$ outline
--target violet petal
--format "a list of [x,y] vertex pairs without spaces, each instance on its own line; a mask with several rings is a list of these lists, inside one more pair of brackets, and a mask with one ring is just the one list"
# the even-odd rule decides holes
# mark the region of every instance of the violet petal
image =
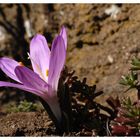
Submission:
[[67,49],[67,34],[66,30],[64,26],[63,25],[60,32],[60,36],[61,35],[63,39],[65,44],[65,48]]
[[44,36],[43,36],[39,34],[38,34],[31,40],[30,47],[30,57],[33,68],[34,71],[41,76],[45,81],[45,78],[47,82],[48,78],[46,74],[46,73],[49,68],[50,54],[50,50],[47,44],[47,42]]
[[1,59],[0,57],[0,67],[3,72],[8,76],[14,80],[21,83],[21,82],[17,77],[14,70],[15,70],[15,68],[20,64],[18,62],[12,59],[6,57],[2,57]]
[[48,91],[48,86],[46,82],[40,78],[40,76],[28,68],[23,66],[18,66],[15,68],[15,72],[18,78],[25,86],[35,89],[39,90],[45,93],[46,92]]
[[[50,60],[49,71],[48,84],[51,85],[53,90],[56,91],[57,91],[58,83],[60,76],[62,70],[64,66],[66,57],[66,51],[63,38],[59,35],[60,36],[57,36],[53,42],[51,52],[51,56]],[[52,94],[51,92],[50,94]]]
[[9,82],[0,81],[0,87],[12,87],[24,90],[25,91],[30,92],[41,97],[45,97],[44,96],[43,94],[45,93],[43,93],[38,90],[31,88],[30,88],[26,86],[21,84],[17,84]]

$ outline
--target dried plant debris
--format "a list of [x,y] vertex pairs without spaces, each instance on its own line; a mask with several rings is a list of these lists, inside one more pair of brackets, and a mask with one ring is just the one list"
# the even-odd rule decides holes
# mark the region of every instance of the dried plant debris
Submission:
[[[107,101],[110,107],[107,107],[100,104],[95,101],[95,98],[103,94],[103,91],[96,92],[96,85],[90,86],[86,84],[86,78],[84,78],[81,82],[76,75],[75,77],[74,75],[74,71],[70,73],[69,74],[68,70],[66,66],[64,70],[62,73],[62,77],[63,81],[66,81],[64,83],[67,88],[66,90],[69,90],[69,98],[66,98],[70,100],[72,110],[71,114],[69,111],[69,118],[70,116],[72,117],[68,119],[72,121],[70,134],[73,134],[73,132],[77,132],[76,136],[77,135],[84,135],[88,136],[88,135],[92,136],[99,135],[101,136],[110,135],[109,133],[108,122],[109,124],[109,119],[112,119],[116,117],[116,115],[115,115],[117,112],[115,108],[117,105],[117,107],[120,106],[120,102],[118,98],[114,99],[112,97],[108,98],[108,100]],[[101,110],[103,110],[107,113],[105,114],[103,114]],[[67,93],[66,96],[68,95]],[[61,96],[60,99],[62,98]]]

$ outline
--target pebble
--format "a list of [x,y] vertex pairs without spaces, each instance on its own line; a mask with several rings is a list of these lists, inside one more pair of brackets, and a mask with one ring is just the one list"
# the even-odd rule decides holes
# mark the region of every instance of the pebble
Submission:
[[107,58],[110,64],[111,62],[111,65],[114,61],[113,57],[110,55],[108,55]]

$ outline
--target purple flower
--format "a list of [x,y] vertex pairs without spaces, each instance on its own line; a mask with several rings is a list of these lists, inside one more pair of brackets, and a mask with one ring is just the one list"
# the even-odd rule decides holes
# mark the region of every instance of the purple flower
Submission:
[[67,38],[66,31],[64,27],[62,27],[62,28],[59,35],[55,38],[52,44],[51,51],[50,50],[47,44],[45,37],[39,34],[38,34],[31,40],[30,47],[30,52],[29,57],[31,61],[33,69],[33,71],[12,59],[4,57],[0,58],[0,67],[3,72],[18,83],[15,83],[0,81],[0,87],[13,87],[27,91],[32,93],[40,97],[46,102],[47,102],[50,108],[57,119],[59,122],[61,119],[61,112],[59,103],[57,95],[58,85],[59,80],[61,72],[64,66],[66,56],[67,42]]

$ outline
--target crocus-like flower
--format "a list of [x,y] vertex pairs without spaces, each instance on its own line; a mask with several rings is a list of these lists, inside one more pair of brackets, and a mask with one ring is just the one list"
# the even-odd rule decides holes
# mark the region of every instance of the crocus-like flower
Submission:
[[62,27],[62,28],[59,35],[55,38],[52,44],[51,51],[50,50],[47,44],[45,37],[39,34],[38,34],[32,38],[30,45],[30,52],[29,57],[31,61],[33,69],[33,71],[22,64],[12,59],[4,57],[0,58],[0,67],[3,72],[18,83],[15,83],[0,81],[0,87],[13,87],[27,91],[32,93],[40,97],[46,102],[47,102],[54,115],[58,121],[61,121],[61,112],[59,103],[57,95],[58,85],[59,80],[61,72],[64,66],[66,56],[67,42],[67,38],[66,31],[64,27]]

